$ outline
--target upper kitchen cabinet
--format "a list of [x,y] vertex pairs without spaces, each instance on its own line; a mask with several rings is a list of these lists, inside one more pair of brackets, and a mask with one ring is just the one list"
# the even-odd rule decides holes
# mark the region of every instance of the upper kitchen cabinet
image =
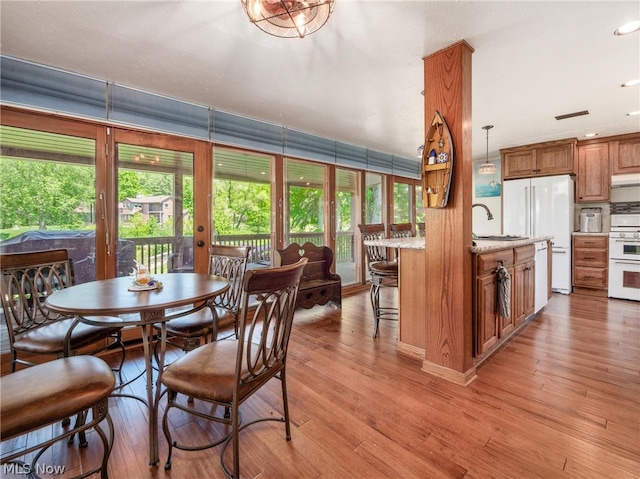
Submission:
[[587,202],[605,202],[609,201],[610,186],[610,153],[609,142],[605,141],[587,141],[578,143],[578,161],[577,176],[576,201],[580,203]]
[[640,133],[633,134],[616,137],[613,137],[609,143],[610,147],[609,150],[610,154],[611,170],[612,175],[631,173],[640,173]]
[[574,156],[577,139],[573,138],[565,140],[555,141],[510,148],[500,150],[502,158],[503,171],[505,180],[510,179],[567,174],[574,174]]

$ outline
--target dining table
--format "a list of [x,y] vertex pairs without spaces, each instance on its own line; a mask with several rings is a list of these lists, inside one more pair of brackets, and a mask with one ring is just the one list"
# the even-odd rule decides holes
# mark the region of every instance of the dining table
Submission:
[[[159,464],[158,439],[158,412],[161,395],[161,379],[164,366],[167,336],[166,323],[171,320],[192,313],[208,306],[214,297],[223,293],[230,287],[227,279],[216,275],[192,273],[170,273],[154,275],[152,285],[145,287],[134,283],[135,277],[122,277],[93,281],[72,286],[55,292],[46,299],[45,304],[51,311],[77,317],[83,323],[101,326],[100,316],[120,316],[123,326],[138,326],[141,332],[145,363],[147,397],[146,401],[149,411],[149,465]],[[157,367],[153,365],[153,342],[159,328]]]

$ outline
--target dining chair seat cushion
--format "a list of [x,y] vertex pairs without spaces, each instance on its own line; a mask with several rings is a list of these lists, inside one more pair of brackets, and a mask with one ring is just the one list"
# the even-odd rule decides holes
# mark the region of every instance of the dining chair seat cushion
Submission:
[[[212,316],[211,312],[209,308],[203,308],[197,312],[171,320],[166,323],[167,334],[188,338],[205,336],[211,333],[213,327]],[[235,314],[225,308],[215,307],[218,318],[218,328],[221,329],[234,323],[235,319]],[[159,329],[160,325],[155,325],[155,329]]]
[[[55,354],[64,352],[64,343],[69,329],[76,320],[75,318],[69,318],[57,322],[49,323],[26,332],[15,340],[13,347],[18,351],[40,354]],[[72,332],[70,342],[70,349],[75,350],[93,344],[118,332],[123,327],[121,318],[108,316],[93,316],[88,319],[99,321],[106,326],[96,326],[83,323],[77,324]]]
[[[239,340],[219,340],[199,347],[180,358],[167,367],[163,373],[162,382],[168,389],[182,393],[191,397],[220,402],[231,402],[233,398],[233,391],[235,380],[235,370]],[[253,390],[259,387],[271,377],[267,376],[266,380],[241,385],[239,389],[239,396],[243,397]],[[247,365],[243,364],[241,375],[244,378],[248,371]]]
[[370,271],[374,274],[385,275],[398,275],[398,263],[395,261],[378,261],[369,264]]
[[111,394],[115,386],[115,375],[106,362],[94,356],[82,355],[58,359],[43,363],[3,376],[0,380],[0,436],[4,440],[62,420],[92,407]]

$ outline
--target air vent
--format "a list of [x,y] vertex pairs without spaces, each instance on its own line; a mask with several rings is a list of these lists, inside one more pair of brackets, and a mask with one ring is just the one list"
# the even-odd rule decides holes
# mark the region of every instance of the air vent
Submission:
[[588,110],[583,110],[585,111],[582,111],[556,116],[555,117],[556,120],[561,120],[579,116],[587,115],[589,114]]

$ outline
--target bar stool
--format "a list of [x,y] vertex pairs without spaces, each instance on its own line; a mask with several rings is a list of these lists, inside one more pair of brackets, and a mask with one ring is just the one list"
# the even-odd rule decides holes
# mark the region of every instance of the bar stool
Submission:
[[383,246],[366,245],[363,241],[380,239],[384,239],[386,235],[384,224],[379,224],[365,225],[359,224],[358,227],[361,233],[365,253],[370,274],[370,280],[371,284],[370,295],[371,302],[374,315],[374,338],[378,336],[379,325],[380,319],[385,319],[398,320],[398,308],[388,307],[382,307],[380,304],[380,288],[386,286],[397,287],[398,281],[398,265],[397,261],[389,261],[387,254],[387,248]]
[[390,225],[391,237],[396,238],[406,238],[413,237],[412,223],[394,223]]

